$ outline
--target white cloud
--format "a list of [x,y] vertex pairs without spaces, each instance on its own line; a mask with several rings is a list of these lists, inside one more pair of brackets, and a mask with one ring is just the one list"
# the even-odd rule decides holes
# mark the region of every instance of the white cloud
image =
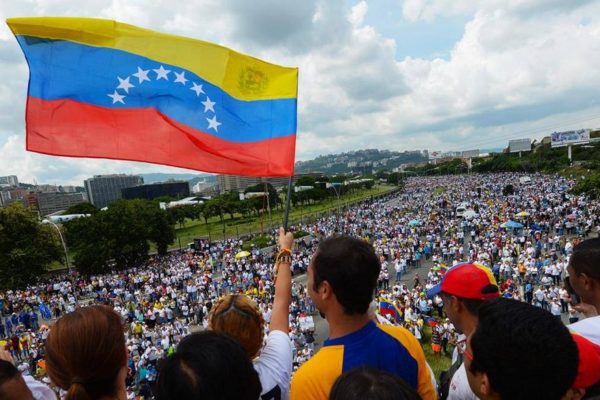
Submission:
[[[445,18],[460,15],[468,20],[462,37],[449,51],[448,59],[396,58],[396,42],[383,36],[369,14],[369,0],[359,1],[349,8],[345,0],[267,0],[255,2],[240,0],[153,1],[91,0],[82,5],[77,0],[27,0],[2,4],[0,17],[31,15],[100,16],[163,31],[216,42],[271,61],[300,68],[297,159],[307,159],[320,154],[369,147],[403,150],[420,148],[451,149],[503,144],[513,133],[540,137],[550,129],[573,126],[563,122],[577,120],[579,124],[596,123],[600,114],[596,93],[600,87],[600,72],[596,67],[600,61],[600,3],[583,0],[564,1],[556,0],[405,0],[400,7],[404,18],[414,24],[444,23]],[[27,82],[27,68],[16,42],[5,25],[0,30],[0,163],[0,174],[15,173],[25,180],[77,183],[94,174],[116,172],[164,171],[166,167],[137,163],[48,157],[23,151],[24,101]],[[420,40],[416,36],[405,40]]]

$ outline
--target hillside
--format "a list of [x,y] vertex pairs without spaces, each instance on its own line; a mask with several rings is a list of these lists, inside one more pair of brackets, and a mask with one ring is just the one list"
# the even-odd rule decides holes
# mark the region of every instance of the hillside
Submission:
[[321,172],[327,175],[340,174],[370,174],[381,169],[390,170],[398,167],[402,164],[415,163],[426,161],[428,156],[420,151],[411,151],[399,152],[386,150],[368,149],[335,154],[323,155],[312,160],[304,161],[298,161],[295,167],[296,173]]

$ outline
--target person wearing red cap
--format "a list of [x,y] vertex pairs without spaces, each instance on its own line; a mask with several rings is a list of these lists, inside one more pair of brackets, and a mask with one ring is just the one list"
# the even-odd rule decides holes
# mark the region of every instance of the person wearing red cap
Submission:
[[450,369],[442,374],[439,394],[441,399],[458,400],[476,400],[477,398],[470,388],[468,383],[466,371],[462,359],[466,337],[474,331],[478,321],[477,313],[482,304],[488,300],[500,297],[499,289],[491,270],[480,264],[474,263],[463,263],[450,268],[446,273],[439,284],[428,290],[427,294],[430,298],[438,295],[443,299],[444,311],[458,332],[462,333],[453,356],[453,364]]

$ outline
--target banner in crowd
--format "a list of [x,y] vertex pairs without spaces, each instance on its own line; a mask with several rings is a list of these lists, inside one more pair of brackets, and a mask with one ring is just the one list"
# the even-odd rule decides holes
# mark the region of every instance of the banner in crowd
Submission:
[[218,173],[259,176],[292,176],[294,167],[297,118],[297,69],[275,65],[212,43],[160,33],[109,20],[86,18],[37,17],[33,18],[13,18],[6,20],[26,56],[30,72],[26,116],[27,150],[54,155],[132,160]]

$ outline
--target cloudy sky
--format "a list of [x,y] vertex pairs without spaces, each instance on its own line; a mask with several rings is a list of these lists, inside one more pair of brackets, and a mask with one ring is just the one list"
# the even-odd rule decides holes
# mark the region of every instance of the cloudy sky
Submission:
[[[367,148],[399,150],[462,150],[505,146],[509,139],[526,137],[540,138],[551,131],[600,127],[600,2],[581,0],[385,0],[354,1],[343,0],[85,0],[0,0],[1,19],[18,16],[87,16],[113,19],[161,31],[215,42],[278,64],[300,67],[297,160],[307,160],[320,154]],[[24,58],[7,26],[1,25],[0,33],[0,175],[15,174],[24,182],[79,184],[90,175],[110,173],[189,172],[181,169],[139,163],[52,157],[26,152],[24,144],[24,111],[28,74]]]

